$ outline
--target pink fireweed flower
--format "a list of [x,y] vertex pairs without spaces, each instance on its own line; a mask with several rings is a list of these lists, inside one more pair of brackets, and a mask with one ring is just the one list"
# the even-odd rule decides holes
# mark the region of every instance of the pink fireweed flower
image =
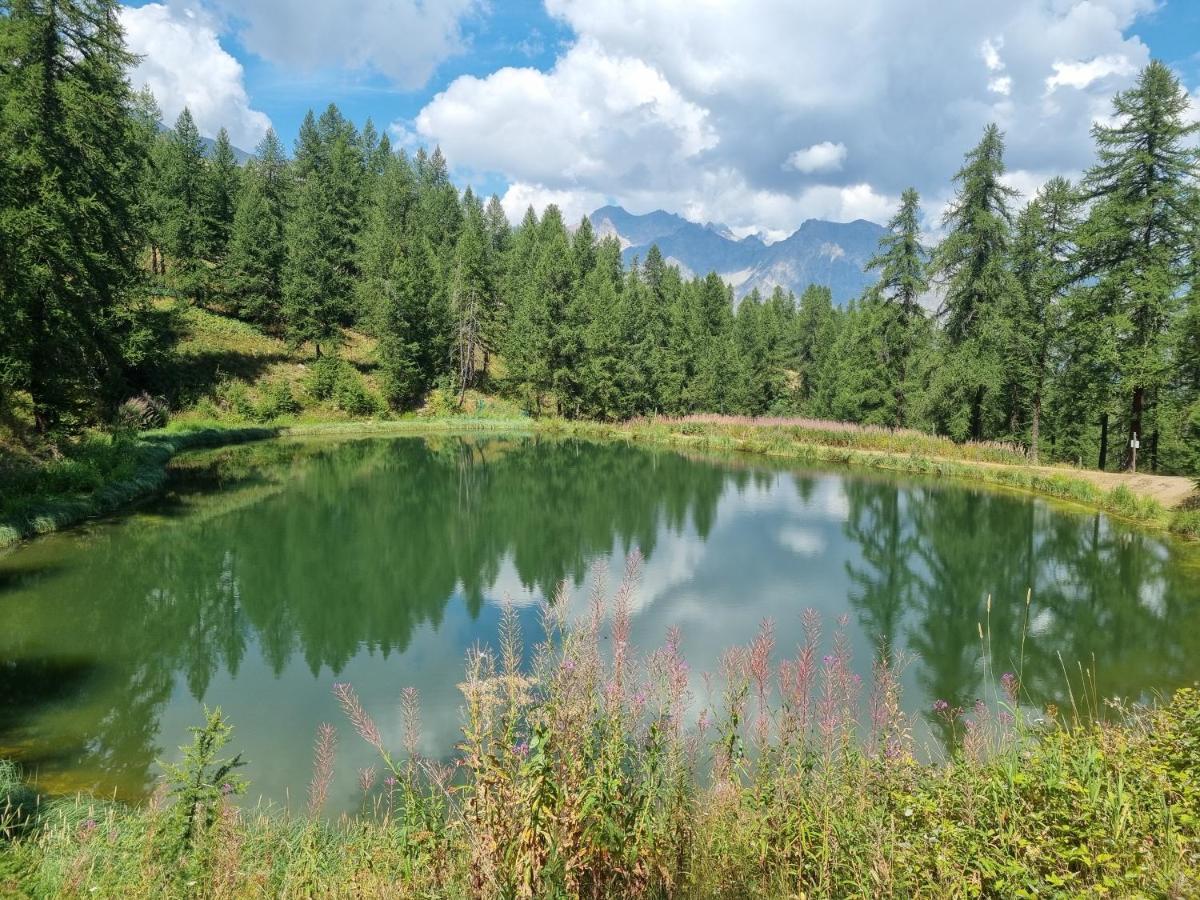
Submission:
[[1007,698],[1010,703],[1015,703],[1019,693],[1019,682],[1016,676],[1011,672],[1005,672],[1000,679]]

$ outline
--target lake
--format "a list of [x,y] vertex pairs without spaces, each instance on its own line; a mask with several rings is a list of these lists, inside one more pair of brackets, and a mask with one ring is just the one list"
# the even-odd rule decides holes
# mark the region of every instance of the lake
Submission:
[[[482,435],[267,442],[180,457],[165,495],[128,514],[28,543],[0,557],[0,756],[14,757],[50,792],[88,789],[136,801],[152,789],[159,759],[174,759],[205,705],[222,707],[235,727],[234,749],[244,752],[252,796],[302,809],[318,724],[333,721],[341,738],[331,807],[349,811],[358,803],[355,770],[372,762],[372,752],[351,732],[331,691],[335,682],[351,681],[393,745],[401,743],[400,691],[411,685],[421,692],[424,754],[445,758],[456,743],[464,655],[476,642],[495,644],[502,600],[512,600],[530,644],[539,636],[539,604],[565,579],[581,614],[594,565],[616,586],[631,549],[645,556],[632,619],[633,642],[649,652],[677,625],[691,670],[694,712],[707,704],[704,679],[726,647],[751,640],[764,619],[773,619],[780,652],[795,650],[805,608],[818,610],[827,634],[845,617],[845,631],[864,679],[880,638],[909,659],[902,684],[919,733],[936,746],[939,724],[930,707],[937,698],[965,706],[995,690],[989,679],[1024,662],[1022,680],[1033,697],[1068,708],[1068,671],[1079,703],[1082,666],[1092,697],[1144,700],[1200,677],[1200,549],[1063,504],[964,483],[907,478],[849,469],[815,470],[750,458],[697,456],[630,445]],[[992,668],[983,666],[979,626],[989,622]]]

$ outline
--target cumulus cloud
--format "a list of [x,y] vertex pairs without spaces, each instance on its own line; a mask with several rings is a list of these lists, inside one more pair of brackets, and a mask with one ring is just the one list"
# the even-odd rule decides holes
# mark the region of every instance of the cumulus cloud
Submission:
[[324,67],[349,67],[378,72],[401,88],[414,89],[424,85],[440,62],[464,49],[462,21],[481,10],[483,0],[339,0],[210,0],[229,19],[247,50],[273,63],[295,69],[314,70]]
[[826,141],[792,152],[784,163],[785,167],[804,173],[835,171],[841,168],[847,154],[847,149],[844,144]]
[[1104,78],[1111,76],[1132,76],[1138,68],[1123,54],[1112,54],[1098,57],[1085,61],[1057,61],[1053,63],[1054,74],[1046,78],[1046,91],[1051,92],[1060,87],[1083,89]]
[[[546,0],[546,8],[576,35],[550,70],[503,69],[485,77],[461,77],[426,105],[412,125],[423,141],[440,142],[454,166],[504,176],[514,187],[512,198],[545,197],[581,209],[601,195],[639,212],[661,207],[744,231],[791,232],[806,217],[887,219],[902,188],[913,184],[934,208],[947,198],[949,180],[988,122],[995,121],[1007,132],[1009,168],[1028,173],[1078,172],[1092,160],[1089,124],[1108,109],[1113,91],[1127,86],[1150,55],[1141,40],[1124,34],[1137,16],[1154,10],[1154,0],[965,0],[949,5],[939,0],[810,0],[745,0],[737,4],[665,0]],[[912,28],[912,21],[937,21],[938,28]]]
[[130,75],[135,89],[147,85],[155,95],[167,124],[171,125],[185,106],[189,108],[202,134],[213,136],[222,125],[227,128],[234,144],[252,150],[271,124],[265,113],[251,107],[244,83],[242,65],[220,45],[215,24],[200,11],[153,3],[138,8],[121,7],[120,19],[129,49],[143,58]]

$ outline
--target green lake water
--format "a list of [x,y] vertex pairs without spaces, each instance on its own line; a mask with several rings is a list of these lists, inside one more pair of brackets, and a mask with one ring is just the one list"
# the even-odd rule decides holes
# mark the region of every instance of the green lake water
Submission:
[[222,707],[236,727],[234,749],[244,752],[252,796],[302,809],[318,724],[337,723],[341,740],[332,807],[354,809],[357,769],[373,761],[336,707],[332,685],[351,681],[391,742],[401,744],[400,691],[414,685],[422,697],[422,752],[445,758],[457,738],[464,655],[477,642],[495,644],[502,600],[513,600],[530,643],[538,637],[538,603],[565,579],[582,609],[593,565],[602,565],[614,585],[633,547],[645,556],[632,624],[634,643],[649,652],[677,625],[693,676],[694,713],[707,704],[704,679],[726,647],[751,640],[763,619],[773,619],[780,655],[800,643],[802,611],[816,608],[828,634],[841,618],[864,680],[880,637],[910,659],[903,675],[904,699],[920,735],[936,746],[942,722],[930,711],[935,698],[966,706],[993,693],[978,634],[989,594],[993,676],[1017,667],[1031,588],[1023,678],[1032,697],[1069,707],[1067,669],[1080,701],[1080,664],[1091,673],[1091,695],[1143,700],[1200,678],[1200,552],[1197,547],[1042,499],[954,482],[910,479],[856,470],[812,470],[743,458],[692,457],[620,444],[480,436],[272,442],[186,456],[176,463],[167,495],[129,514],[31,542],[0,557],[0,756],[14,757],[50,792],[86,789],[136,800],[153,788],[158,759],[174,759],[205,705]]

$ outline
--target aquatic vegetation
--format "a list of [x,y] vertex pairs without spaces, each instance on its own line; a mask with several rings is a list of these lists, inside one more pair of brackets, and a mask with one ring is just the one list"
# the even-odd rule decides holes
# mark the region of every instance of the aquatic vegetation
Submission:
[[[514,611],[504,613],[498,648],[476,648],[466,661],[461,742],[448,761],[422,756],[419,703],[414,691],[402,693],[403,738],[393,747],[349,683],[333,687],[351,729],[378,753],[378,767],[360,772],[363,812],[331,822],[319,814],[335,762],[336,727],[323,724],[317,736],[307,815],[238,810],[228,771],[208,778],[228,729],[218,715],[197,731],[197,747],[172,777],[177,800],[137,809],[82,797],[24,807],[25,833],[11,836],[0,857],[0,888],[42,896],[260,896],[307,895],[520,897],[573,896],[893,896],[1193,895],[1200,884],[1200,693],[1186,688],[1160,708],[1138,709],[1092,699],[1064,711],[1038,707],[1017,671],[1000,674],[993,694],[964,707],[940,698],[930,712],[945,736],[945,753],[926,761],[899,701],[902,662],[881,651],[869,684],[855,675],[841,624],[826,638],[818,615],[806,612],[803,641],[795,648],[778,647],[769,621],[749,645],[728,650],[702,697],[693,696],[675,630],[655,652],[639,657],[628,643],[639,562],[635,556],[611,599],[598,569],[587,610],[571,611],[566,590],[544,609],[546,639],[527,653]],[[184,849],[170,842],[185,814],[200,808],[204,826]],[[981,654],[988,669],[988,634],[981,623]]]

